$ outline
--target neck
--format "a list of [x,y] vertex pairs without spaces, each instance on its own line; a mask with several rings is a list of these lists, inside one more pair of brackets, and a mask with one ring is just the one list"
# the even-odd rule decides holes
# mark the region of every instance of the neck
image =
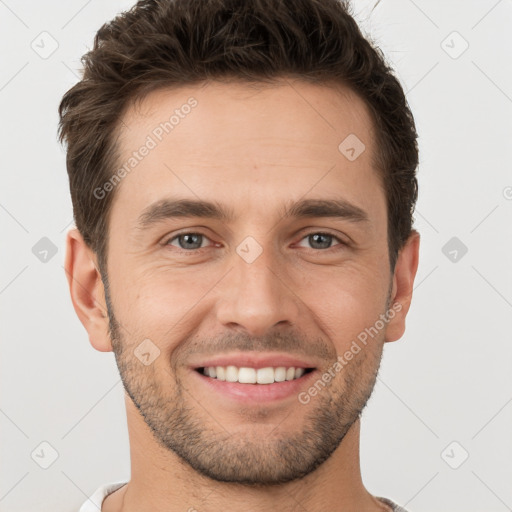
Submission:
[[254,512],[266,512],[270,510],[290,511],[299,509],[315,512],[328,510],[351,511],[381,511],[390,509],[375,498],[365,489],[361,478],[359,449],[360,419],[354,423],[334,453],[313,472],[300,479],[280,485],[259,487],[214,481],[198,473],[175,454],[166,450],[156,442],[151,432],[129,399],[126,398],[130,444],[131,468],[131,478],[128,484],[112,494],[104,500],[102,512],[146,512],[158,510],[180,510],[192,512],[222,510],[228,512],[247,510]]

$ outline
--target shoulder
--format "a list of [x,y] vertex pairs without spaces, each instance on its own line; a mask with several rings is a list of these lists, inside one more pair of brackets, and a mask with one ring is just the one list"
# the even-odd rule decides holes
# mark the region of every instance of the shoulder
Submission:
[[387,505],[390,506],[393,512],[408,512],[406,509],[400,506],[388,498],[382,497],[376,497],[378,500]]
[[106,497],[113,493],[119,489],[127,483],[126,481],[118,481],[101,485],[83,504],[79,511],[80,512],[96,512],[101,511],[102,504]]

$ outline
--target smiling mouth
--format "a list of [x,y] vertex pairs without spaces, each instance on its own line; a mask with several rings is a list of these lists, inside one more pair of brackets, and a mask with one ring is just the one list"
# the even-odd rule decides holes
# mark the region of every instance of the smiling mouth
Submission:
[[244,384],[263,385],[295,380],[300,379],[302,376],[312,372],[316,368],[284,367],[268,367],[255,369],[250,367],[238,367],[230,365],[228,366],[219,366],[201,367],[194,369],[200,374],[216,380]]

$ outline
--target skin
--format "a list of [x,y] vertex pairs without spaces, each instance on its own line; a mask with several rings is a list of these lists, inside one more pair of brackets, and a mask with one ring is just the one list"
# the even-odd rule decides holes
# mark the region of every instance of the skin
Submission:
[[[371,165],[375,145],[372,122],[364,102],[348,89],[284,79],[272,87],[250,88],[245,84],[213,82],[150,93],[141,104],[124,112],[120,139],[123,163],[169,113],[193,96],[199,104],[117,185],[109,223],[108,280],[107,297],[96,257],[76,229],[68,232],[66,266],[72,302],[95,350],[114,351],[124,385],[131,454],[131,481],[103,501],[103,512],[173,510],[220,511],[319,510],[368,511],[390,510],[363,487],[359,459],[360,415],[374,387],[384,345],[403,336],[418,264],[419,234],[414,230],[401,251],[392,274],[388,260],[386,203],[380,176]],[[372,340],[306,405],[295,396],[272,403],[240,405],[210,390],[193,375],[190,365],[212,354],[278,350],[314,361],[320,373],[327,372],[364,329],[370,327],[394,304],[401,307]],[[137,217],[150,203],[168,196],[217,201],[234,211],[232,223],[206,218],[166,219],[144,230],[136,229]],[[335,218],[283,219],[282,205],[301,199],[344,199],[366,211],[367,223]],[[357,159],[351,162],[337,149],[340,142],[353,132],[367,147]],[[263,251],[250,265],[235,250],[248,235],[255,239]],[[161,351],[152,363],[144,366],[134,355],[135,348],[147,338]],[[334,236],[315,243],[308,235],[324,232]],[[177,238],[177,232],[205,235],[191,241]]]

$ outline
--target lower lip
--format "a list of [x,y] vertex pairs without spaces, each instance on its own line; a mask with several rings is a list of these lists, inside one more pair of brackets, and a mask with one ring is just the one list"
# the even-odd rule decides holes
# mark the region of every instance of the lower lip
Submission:
[[317,370],[313,370],[297,379],[269,384],[245,384],[234,382],[223,381],[206,376],[195,370],[191,370],[194,375],[212,391],[222,394],[241,403],[266,403],[285,399],[298,395],[300,391],[306,387],[309,383],[317,374]]

